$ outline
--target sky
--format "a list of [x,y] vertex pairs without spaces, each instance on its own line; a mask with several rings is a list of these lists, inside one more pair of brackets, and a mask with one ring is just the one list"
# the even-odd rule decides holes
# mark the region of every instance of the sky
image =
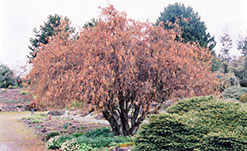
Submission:
[[223,34],[223,30],[227,28],[231,37],[233,40],[233,48],[230,53],[238,56],[240,55],[236,47],[236,42],[240,33],[243,37],[247,35],[247,0],[168,0],[0,0],[0,62],[9,66],[11,69],[16,70],[27,62],[27,56],[31,50],[27,47],[30,43],[29,38],[34,37],[33,28],[37,28],[44,23],[49,15],[60,14],[58,15],[67,16],[71,21],[73,26],[77,27],[81,27],[92,18],[98,18],[100,11],[99,7],[105,7],[110,4],[113,5],[117,10],[126,12],[128,17],[136,20],[143,21],[149,20],[149,21],[154,23],[163,11],[165,7],[176,2],[180,2],[186,6],[191,6],[199,15],[202,21],[204,21],[207,27],[207,32],[214,36],[217,43],[215,48],[216,52],[219,52],[221,47],[220,38]]

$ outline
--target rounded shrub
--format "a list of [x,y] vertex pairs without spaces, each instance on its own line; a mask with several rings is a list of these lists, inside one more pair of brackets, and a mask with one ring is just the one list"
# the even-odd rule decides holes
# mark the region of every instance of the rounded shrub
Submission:
[[243,87],[247,87],[247,79],[244,79],[240,81],[240,86]]
[[247,103],[247,94],[244,94],[241,96],[239,101],[242,103]]
[[218,89],[221,93],[222,92],[227,88],[234,86],[239,86],[239,82],[235,75],[232,73],[228,73],[224,74],[220,73],[217,73],[217,76],[219,80]]
[[222,95],[224,99],[230,99],[239,100],[242,95],[247,93],[247,88],[243,87],[233,86],[235,87],[230,87],[226,89],[222,92]]
[[247,105],[245,104],[231,102],[218,100],[212,97],[198,97],[183,100],[168,108],[165,113],[153,116],[149,119],[149,123],[143,124],[140,129],[136,137],[134,150],[150,151],[154,151],[158,150],[163,151],[191,151],[195,150],[218,151],[232,150],[231,151],[247,150]]

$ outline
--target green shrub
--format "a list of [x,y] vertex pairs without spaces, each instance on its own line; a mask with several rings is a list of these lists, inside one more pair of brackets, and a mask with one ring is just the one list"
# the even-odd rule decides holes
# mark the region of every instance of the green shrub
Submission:
[[196,98],[186,99],[172,106],[167,109],[166,113],[150,117],[148,124],[143,124],[140,129],[135,140],[135,150],[146,150],[150,151],[161,150],[177,150],[181,151],[194,150],[209,150],[220,151],[229,150],[233,151],[238,150],[247,150],[247,129],[247,105],[238,103],[217,100],[212,97],[200,97]]
[[240,80],[240,86],[243,87],[247,87],[247,79],[242,79],[244,80]]
[[69,123],[64,123],[63,126],[66,131],[69,125]]
[[239,86],[239,82],[235,75],[232,73],[225,73],[227,74],[218,73],[217,76],[219,80],[218,89],[220,92],[224,91],[225,89],[233,86]]
[[247,103],[247,94],[244,94],[241,96],[239,101],[242,103]]
[[92,138],[97,137],[112,137],[115,135],[111,132],[110,128],[106,127],[102,127],[104,128],[99,128],[95,130],[90,131],[85,133],[84,136]]
[[239,100],[242,95],[246,93],[247,93],[247,88],[243,87],[239,87],[235,86],[236,87],[230,87],[226,89],[222,92],[222,95],[224,99],[232,99]]
[[59,135],[60,133],[57,131],[52,131],[54,132],[50,132],[45,136],[45,140],[49,140],[51,138]]
[[107,147],[117,144],[130,142],[134,141],[129,137],[123,136],[104,137],[101,136],[97,137],[87,137],[83,135],[83,136],[78,137],[77,140],[79,143],[80,144],[87,144],[93,147],[94,148],[100,148]]
[[14,85],[15,83],[15,81],[13,73],[9,68],[8,66],[1,64],[0,65],[0,88],[8,88],[9,85]]
[[43,123],[43,121],[42,120],[34,119],[36,120],[32,120],[33,125],[34,124],[37,123]]

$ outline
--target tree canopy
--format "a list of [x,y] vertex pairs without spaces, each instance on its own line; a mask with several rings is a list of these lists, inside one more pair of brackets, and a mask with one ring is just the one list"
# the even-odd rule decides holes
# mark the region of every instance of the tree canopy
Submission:
[[164,8],[164,10],[161,14],[161,15],[157,20],[155,25],[159,25],[160,22],[164,22],[165,26],[163,27],[166,29],[173,29],[174,27],[174,23],[176,23],[180,26],[181,30],[181,39],[177,37],[177,40],[181,40],[184,42],[194,42],[198,43],[201,47],[209,48],[210,52],[215,47],[216,43],[214,39],[210,34],[206,32],[207,28],[204,22],[202,21],[201,21],[200,17],[197,12],[194,12],[193,8],[189,6],[190,7],[185,7],[184,4],[178,3],[174,3],[176,4],[171,4]]
[[[50,37],[58,33],[59,31],[57,27],[62,23],[60,22],[63,16],[56,14],[54,15],[49,15],[46,22],[45,21],[43,26],[42,24],[39,29],[34,28],[33,31],[35,35],[35,37],[30,39],[31,46],[28,46],[31,51],[29,56],[28,57],[30,61],[30,62],[37,56],[37,52],[38,52],[40,48],[40,44],[47,44]],[[74,28],[69,23],[65,29],[67,31],[73,32],[74,30]],[[64,20],[66,20],[68,23],[69,21],[69,20],[66,16]]]
[[[33,61],[33,67],[29,75],[30,81],[31,91],[36,95],[37,99],[50,107],[63,107],[67,104],[75,100],[82,101],[85,103],[84,109],[94,109],[102,112],[105,119],[109,121],[113,131],[117,135],[131,135],[135,134],[139,126],[151,110],[151,105],[155,105],[152,111],[158,110],[163,102],[169,99],[173,99],[194,96],[213,94],[217,89],[217,79],[211,71],[211,53],[195,45],[175,41],[176,32],[172,30],[167,31],[158,26],[154,26],[149,22],[140,22],[127,18],[126,14],[118,12],[112,5],[102,9],[101,19],[95,28],[85,28],[79,35],[78,40],[71,40],[63,30],[52,37],[48,44],[40,46],[42,50]],[[66,24],[60,27],[64,28]]]

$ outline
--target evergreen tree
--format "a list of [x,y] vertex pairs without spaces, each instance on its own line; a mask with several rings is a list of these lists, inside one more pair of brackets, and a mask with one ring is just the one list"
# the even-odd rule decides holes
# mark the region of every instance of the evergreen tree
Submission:
[[213,52],[212,49],[215,47],[216,43],[213,37],[208,33],[206,31],[207,28],[205,24],[200,18],[197,12],[194,12],[192,7],[185,7],[184,4],[178,3],[176,3],[172,5],[168,5],[161,14],[161,15],[156,22],[156,26],[157,25],[161,22],[165,23],[164,24],[164,28],[166,29],[170,29],[174,28],[174,23],[176,23],[180,26],[181,30],[181,37],[182,39],[177,38],[178,40],[182,40],[184,42],[194,42],[198,43],[201,47],[209,48],[210,51]]
[[[58,33],[59,31],[57,27],[61,24],[61,22],[62,16],[57,14],[53,15],[49,15],[46,22],[44,22],[44,25],[41,25],[39,30],[38,31],[35,27],[33,30],[35,37],[34,38],[30,38],[30,42],[31,44],[32,45],[28,46],[31,51],[29,56],[26,57],[28,57],[30,62],[36,57],[38,52],[40,48],[40,44],[47,44],[48,42],[49,37],[50,37]],[[69,30],[73,32],[74,31],[74,27],[70,26],[70,22],[65,29],[67,31]],[[68,22],[69,22],[69,19],[66,17],[63,19]]]
[[247,36],[243,38],[243,37],[240,36],[238,41],[237,42],[237,48],[244,57],[246,57],[247,55]]
[[222,46],[221,50],[220,50],[223,56],[223,57],[226,61],[230,61],[230,57],[229,52],[232,48],[232,40],[230,36],[229,37],[228,29],[225,29],[225,30],[222,37],[220,39],[221,44],[222,42]]

